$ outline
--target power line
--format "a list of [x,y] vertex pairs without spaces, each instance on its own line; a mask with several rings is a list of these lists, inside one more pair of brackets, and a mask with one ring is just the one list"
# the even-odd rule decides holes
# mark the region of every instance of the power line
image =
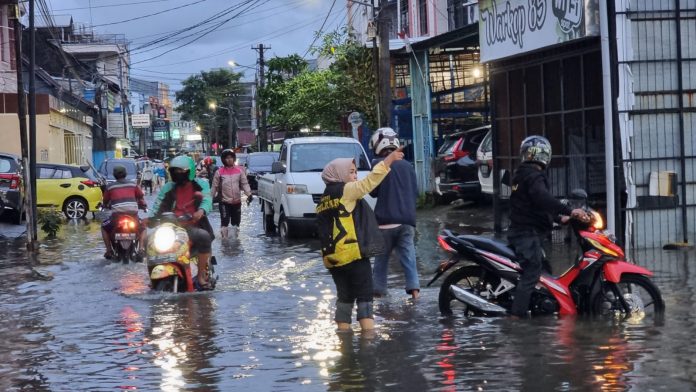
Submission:
[[331,14],[334,7],[336,3],[336,0],[333,0],[333,1],[329,10],[319,30],[316,34],[314,39],[308,48],[305,52],[302,57],[304,59],[321,34],[326,22]]
[[[204,37],[223,25],[242,14],[246,11],[253,7],[257,7],[260,0],[256,0],[246,9],[241,11],[235,15],[225,20],[210,28],[197,37],[191,40],[172,49],[166,51],[157,55],[141,61],[133,62],[132,65],[152,60],[160,57],[175,50],[179,49],[192,43]],[[271,0],[264,0],[263,3],[266,3]]]
[[100,24],[91,26],[92,28],[97,27],[108,26],[112,25],[125,23],[146,18],[153,16],[158,15],[179,9],[187,7],[207,1],[208,0],[200,0],[189,3],[176,7],[141,16],[127,19],[115,22]]
[[147,1],[135,2],[130,3],[112,4],[101,5],[99,6],[80,7],[61,9],[55,9],[52,11],[67,11],[80,10],[96,8],[100,8],[119,7],[131,5],[140,5],[149,3],[168,2],[171,0],[151,0]]
[[291,29],[287,29],[287,25],[264,36],[255,38],[237,46],[230,47],[217,52],[211,53],[201,57],[186,60],[162,65],[158,65],[158,68],[194,62],[204,60],[208,60],[212,57],[224,54],[235,52],[241,50],[246,49],[248,45],[259,41],[268,40],[280,36],[285,35],[291,32],[296,31],[308,26],[324,17],[320,16],[311,20],[307,23],[303,24]]

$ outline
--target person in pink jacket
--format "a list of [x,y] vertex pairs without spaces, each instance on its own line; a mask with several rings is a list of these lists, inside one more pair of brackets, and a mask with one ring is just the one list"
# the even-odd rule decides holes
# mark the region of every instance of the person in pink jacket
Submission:
[[235,164],[236,156],[235,152],[230,149],[222,150],[221,157],[223,167],[216,171],[212,181],[211,194],[215,197],[219,197],[219,209],[221,217],[221,229],[220,234],[223,239],[228,238],[229,232],[228,225],[231,224],[235,231],[238,231],[241,219],[241,196],[242,190],[247,196],[247,204],[251,203],[252,197],[251,190],[247,180],[246,172],[244,168]]

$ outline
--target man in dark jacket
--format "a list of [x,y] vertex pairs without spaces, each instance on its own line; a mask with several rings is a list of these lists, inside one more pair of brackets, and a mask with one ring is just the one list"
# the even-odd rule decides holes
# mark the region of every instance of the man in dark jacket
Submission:
[[590,219],[582,209],[572,210],[557,199],[550,193],[545,170],[551,159],[551,145],[546,138],[539,136],[529,136],[521,142],[520,151],[522,162],[513,175],[512,192],[510,198],[511,209],[510,218],[511,223],[508,235],[508,241],[518,257],[523,269],[517,285],[511,310],[511,314],[516,317],[525,317],[528,312],[531,295],[541,275],[543,259],[543,239],[548,236],[553,226],[553,220],[562,215],[561,222],[566,223],[570,217],[586,220]]
[[[390,172],[382,183],[376,189],[371,192],[371,196],[376,197],[375,215],[385,243],[385,248],[383,253],[375,257],[373,273],[373,290],[375,296],[384,296],[387,292],[387,275],[390,256],[393,250],[404,271],[405,279],[405,291],[414,299],[418,298],[420,289],[419,278],[417,267],[414,241],[416,221],[416,202],[418,195],[415,170],[409,162],[401,160],[393,163]],[[381,161],[393,151],[399,148],[400,142],[396,133],[393,129],[384,127],[377,130],[373,135],[370,142],[370,146],[378,158],[372,164]]]

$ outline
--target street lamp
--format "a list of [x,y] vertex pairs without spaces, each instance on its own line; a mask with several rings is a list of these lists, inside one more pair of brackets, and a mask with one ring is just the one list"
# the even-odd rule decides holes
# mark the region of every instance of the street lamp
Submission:
[[228,108],[222,106],[218,106],[214,101],[209,104],[209,108],[214,111],[218,109],[222,109],[228,112],[228,144],[229,148],[235,148],[237,143],[236,138],[236,132],[233,121],[235,116],[235,112],[232,106],[232,102],[230,100],[230,107]]
[[233,68],[236,67],[240,67],[249,69],[256,70],[256,68],[251,66],[242,65],[237,63],[233,60],[229,60],[228,63],[229,66]]

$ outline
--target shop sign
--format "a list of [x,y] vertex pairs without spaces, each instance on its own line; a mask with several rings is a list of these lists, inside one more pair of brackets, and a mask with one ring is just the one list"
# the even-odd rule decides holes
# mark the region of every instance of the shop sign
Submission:
[[132,127],[135,128],[149,128],[150,126],[150,115],[148,114],[132,114],[131,117]]
[[479,37],[481,49],[481,62],[486,62],[524,53],[577,39],[599,35],[598,4],[597,0],[479,0]]

